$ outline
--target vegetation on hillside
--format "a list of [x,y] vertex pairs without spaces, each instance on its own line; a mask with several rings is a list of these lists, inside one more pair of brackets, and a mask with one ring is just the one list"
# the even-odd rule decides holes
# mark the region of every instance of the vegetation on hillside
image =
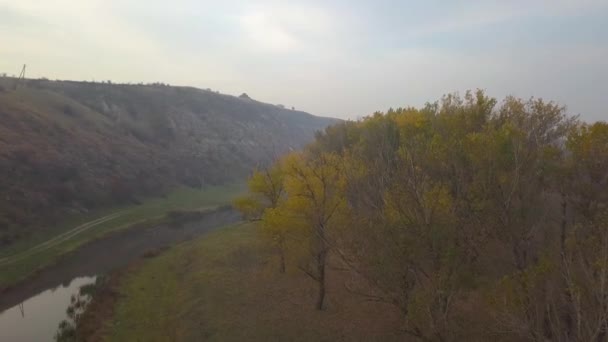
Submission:
[[158,85],[141,85],[39,80],[26,80],[14,91],[12,78],[0,78],[0,130],[0,248],[34,232],[49,228],[64,221],[67,216],[96,209],[139,202],[142,198],[161,195],[180,185],[197,188],[242,180],[255,165],[266,163],[285,151],[299,148],[313,139],[315,131],[323,128],[335,120],[316,117],[306,113],[282,109],[273,105],[193,88]]
[[525,101],[510,96],[500,103],[480,91],[463,96],[449,95],[422,108],[401,108],[373,115],[356,122],[342,122],[317,135],[315,143],[302,152],[291,153],[268,168],[259,168],[250,180],[250,194],[234,203],[251,219],[257,220],[283,260],[292,260],[285,267],[303,270],[316,284],[315,307],[320,310],[334,304],[326,294],[328,261],[339,260],[354,276],[343,284],[353,295],[392,306],[401,314],[401,330],[414,340],[427,341],[486,340],[490,339],[548,341],[604,341],[608,336],[608,136],[608,123],[584,123],[566,116],[564,107],[536,99]]

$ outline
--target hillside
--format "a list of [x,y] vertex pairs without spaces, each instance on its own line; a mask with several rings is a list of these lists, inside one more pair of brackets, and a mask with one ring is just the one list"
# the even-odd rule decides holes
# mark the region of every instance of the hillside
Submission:
[[334,120],[255,101],[193,88],[158,85],[120,85],[65,81],[27,80],[16,91],[12,90],[13,79],[0,79],[0,210],[0,234],[3,245],[28,232],[27,227],[49,225],[68,214],[129,202],[136,202],[143,197],[159,195],[179,185],[201,187],[243,179],[256,164],[269,162],[282,152],[301,147],[313,139],[315,131],[324,128]]

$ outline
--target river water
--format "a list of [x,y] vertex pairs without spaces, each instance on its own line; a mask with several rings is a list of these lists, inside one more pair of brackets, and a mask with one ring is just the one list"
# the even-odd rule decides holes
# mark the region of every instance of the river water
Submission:
[[58,329],[59,323],[68,318],[66,311],[70,303],[71,296],[77,294],[81,286],[94,283],[96,278],[94,277],[80,277],[72,280],[67,286],[60,286],[56,288],[47,290],[26,300],[20,304],[0,313],[0,340],[9,342],[36,342],[53,341],[53,338]]
[[81,286],[94,282],[96,275],[102,275],[129,264],[146,252],[194,238],[202,234],[240,221],[240,215],[232,210],[220,210],[206,215],[201,221],[188,223],[179,228],[163,225],[127,230],[87,244],[51,266],[39,272],[26,282],[0,293],[0,342],[39,342],[52,341],[59,323],[67,317],[66,310],[70,303],[70,295],[77,294]]

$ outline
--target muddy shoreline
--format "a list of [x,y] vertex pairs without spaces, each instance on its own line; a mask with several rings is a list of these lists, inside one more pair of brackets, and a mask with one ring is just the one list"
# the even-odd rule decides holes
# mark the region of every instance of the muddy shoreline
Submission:
[[186,223],[178,227],[166,223],[153,225],[149,227],[132,229],[112,234],[107,237],[90,242],[76,250],[63,257],[54,264],[38,272],[20,284],[4,290],[0,295],[0,313],[46,290],[69,284],[71,280],[77,277],[103,275],[127,265],[149,251],[165,247],[172,244],[188,240],[221,227],[239,222],[241,218],[237,212],[229,208],[222,208],[205,214],[201,219]]

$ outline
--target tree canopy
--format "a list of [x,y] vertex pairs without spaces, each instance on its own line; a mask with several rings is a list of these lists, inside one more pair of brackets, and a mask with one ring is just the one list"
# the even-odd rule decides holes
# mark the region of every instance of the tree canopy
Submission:
[[[489,338],[542,341],[605,341],[608,337],[608,169],[608,124],[601,122],[589,124],[567,116],[564,107],[538,99],[523,100],[509,97],[500,102],[478,91],[459,96],[452,94],[422,108],[400,108],[374,114],[361,120],[343,122],[327,128],[305,151],[291,154],[280,160],[264,173],[256,172],[250,180],[250,206],[262,222],[262,230],[281,233],[282,238],[306,247],[309,256],[298,266],[318,283],[317,309],[322,309],[325,293],[326,264],[344,265],[356,275],[346,286],[356,295],[397,306],[403,315],[403,330],[409,337],[425,341],[485,340]],[[278,189],[280,200],[271,201]],[[282,175],[273,178],[271,172]]]

